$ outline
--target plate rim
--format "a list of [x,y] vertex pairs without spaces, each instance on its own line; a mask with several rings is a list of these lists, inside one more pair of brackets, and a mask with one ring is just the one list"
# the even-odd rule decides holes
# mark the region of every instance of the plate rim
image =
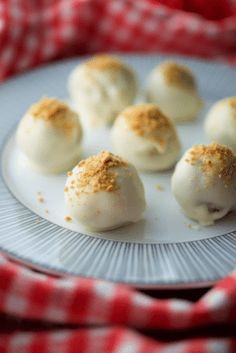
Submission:
[[[124,285],[129,286],[135,289],[140,290],[182,290],[187,290],[203,288],[208,288],[212,287],[216,284],[218,280],[206,281],[200,281],[184,283],[172,284],[150,284],[134,283],[118,282],[109,280],[111,283]],[[82,277],[75,274],[69,272],[50,269],[47,268],[23,259],[12,253],[3,249],[0,245],[0,252],[7,258],[11,261],[17,264],[23,265],[28,269],[39,272],[43,274],[49,275],[60,278],[66,277],[71,278],[78,278]],[[89,276],[83,276],[84,278],[93,280],[104,281],[108,281],[100,278]],[[223,277],[220,279],[219,280],[223,279]]]

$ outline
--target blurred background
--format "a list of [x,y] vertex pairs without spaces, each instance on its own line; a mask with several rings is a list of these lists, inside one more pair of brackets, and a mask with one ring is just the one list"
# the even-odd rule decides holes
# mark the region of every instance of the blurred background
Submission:
[[230,62],[236,62],[236,1],[232,0],[141,0],[35,0],[13,0],[9,1],[0,1],[0,76],[1,80],[13,74],[47,61],[58,59],[67,56],[106,51],[113,52],[154,52],[175,53],[210,58],[226,59]]

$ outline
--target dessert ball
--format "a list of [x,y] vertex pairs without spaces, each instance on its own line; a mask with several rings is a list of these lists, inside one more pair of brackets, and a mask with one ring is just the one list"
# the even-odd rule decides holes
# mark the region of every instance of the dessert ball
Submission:
[[187,216],[203,225],[212,225],[214,221],[223,217],[230,211],[235,209],[236,205],[236,155],[226,146],[218,144],[211,144],[207,145],[196,145],[189,149],[178,163],[172,178],[172,191],[177,201]]
[[194,76],[190,69],[183,65],[178,64],[174,62],[164,62],[154,68],[149,77],[147,88],[147,101],[158,104],[160,108],[173,122],[177,123],[192,120],[197,116],[202,106],[202,102],[199,96],[196,81]]
[[208,113],[206,118],[205,127],[206,134],[208,135],[209,139],[215,142],[221,143],[226,145],[230,147],[236,152],[236,97],[230,97],[219,101],[215,104],[213,106]]
[[73,219],[81,223],[86,227],[95,231],[104,231],[113,229],[140,220],[145,209],[145,203],[144,188],[135,168],[119,157],[107,151],[104,151],[98,154],[80,162],[72,171],[68,173],[68,177],[64,191],[66,204]]
[[58,99],[45,97],[38,102],[32,105],[22,118],[19,124],[16,135],[17,142],[20,149],[28,160],[30,167],[35,170],[42,173],[60,173],[66,171],[78,162],[81,151],[81,147],[82,131],[78,115],[68,107],[68,105]]
[[117,118],[112,129],[111,136],[113,145],[117,154],[125,158],[139,169],[145,171],[159,171],[167,169],[173,166],[177,159],[180,152],[180,142],[175,128],[172,123],[160,110],[155,104],[139,104],[141,105],[131,106],[125,109]]
[[112,123],[117,114],[124,108],[132,103],[136,95],[137,87],[136,78],[134,72],[127,65],[117,58],[109,55],[98,55],[77,66],[72,72],[69,77],[68,86],[69,92],[73,102],[81,114],[82,119],[88,122],[90,126],[104,126]]

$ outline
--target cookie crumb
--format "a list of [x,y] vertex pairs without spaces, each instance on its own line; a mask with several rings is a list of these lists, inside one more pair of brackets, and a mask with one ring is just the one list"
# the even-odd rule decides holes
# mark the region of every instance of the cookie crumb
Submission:
[[184,65],[183,65],[173,62],[168,61],[163,63],[159,66],[161,69],[163,73],[165,81],[169,84],[187,90],[195,90],[197,85],[194,77],[192,72],[189,68]]
[[186,157],[185,162],[193,166],[197,166],[209,180],[216,176],[223,181],[224,185],[228,186],[234,176],[236,172],[236,156],[230,148],[226,146],[216,143],[212,143],[208,145],[194,145],[189,152],[187,158]]
[[189,229],[196,230],[200,230],[200,226],[197,224],[189,224],[191,223],[187,224],[187,226]]
[[48,214],[49,214],[49,210],[47,209],[45,209],[45,213]]
[[40,223],[40,218],[37,218],[35,221],[36,224]]
[[128,73],[129,75],[130,71],[130,70],[128,66],[122,62],[121,62],[119,58],[114,56],[103,54],[98,54],[96,55],[85,62],[85,67],[88,68],[97,70],[101,71],[105,71],[108,70],[114,72],[118,72],[123,71]]
[[39,203],[44,203],[45,200],[44,199],[42,196],[39,196],[37,199]]
[[128,166],[127,162],[122,159],[118,156],[111,153],[107,151],[102,151],[97,155],[89,157],[85,160],[81,160],[78,165],[79,168],[82,168],[78,178],[73,185],[69,184],[69,189],[75,189],[75,194],[79,197],[81,192],[89,185],[91,189],[89,193],[95,193],[101,191],[111,192],[116,191],[120,188],[119,187],[115,172],[111,169],[122,167],[127,168]]
[[66,222],[71,222],[72,221],[72,217],[70,216],[65,216],[64,219]]
[[75,118],[75,114],[69,107],[66,103],[55,98],[43,97],[41,100],[35,103],[29,108],[28,112],[34,119],[38,119],[43,120],[54,127],[59,129],[63,131],[66,136],[71,136],[72,133],[75,126],[77,126],[77,118]]
[[159,184],[157,184],[156,187],[157,190],[160,191],[164,191],[164,187]]
[[141,104],[129,107],[124,110],[122,114],[125,118],[131,130],[137,135],[158,143],[164,150],[166,145],[169,138],[174,132],[174,126],[155,104]]

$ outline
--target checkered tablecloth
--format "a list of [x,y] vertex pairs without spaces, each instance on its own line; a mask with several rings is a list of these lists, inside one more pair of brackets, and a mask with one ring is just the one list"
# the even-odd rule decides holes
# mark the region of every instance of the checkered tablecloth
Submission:
[[[0,332],[0,353],[190,353],[236,353],[236,331],[219,339],[213,334],[209,337],[198,337],[176,342],[161,342],[149,337],[149,333],[160,330],[182,332],[186,330],[213,325],[219,326],[236,325],[236,272],[232,273],[196,302],[179,299],[156,299],[126,286],[81,278],[58,278],[35,272],[0,256],[0,312],[25,320],[39,320],[56,324],[57,330],[23,330]],[[236,2],[227,0],[169,0],[165,1],[143,0],[4,0],[0,2],[0,80],[44,62],[71,55],[101,51],[150,52],[180,53],[188,55],[224,60],[232,64],[236,63]]]
[[[204,57],[212,57],[223,58],[236,63],[236,1],[222,0],[169,0],[165,1],[145,0],[11,0],[0,1],[0,79],[47,61],[74,54],[102,51],[116,51],[155,52],[160,51],[168,53],[172,52]],[[167,2],[171,7],[163,6]],[[214,21],[210,18],[221,18]],[[191,13],[194,9],[199,13]],[[201,15],[208,15],[207,19]],[[187,12],[180,9],[186,8]]]
[[181,330],[216,324],[221,325],[236,323],[236,270],[220,282],[195,303],[186,300],[170,299],[154,299],[127,286],[89,279],[81,278],[56,278],[30,270],[0,257],[0,311],[24,319],[41,320],[58,324],[79,325],[80,329],[76,327],[65,330],[59,329],[52,332],[21,332],[0,334],[0,353],[120,353],[229,353],[236,352],[236,337],[220,338],[199,338],[177,343],[160,343],[148,338],[133,330]]

